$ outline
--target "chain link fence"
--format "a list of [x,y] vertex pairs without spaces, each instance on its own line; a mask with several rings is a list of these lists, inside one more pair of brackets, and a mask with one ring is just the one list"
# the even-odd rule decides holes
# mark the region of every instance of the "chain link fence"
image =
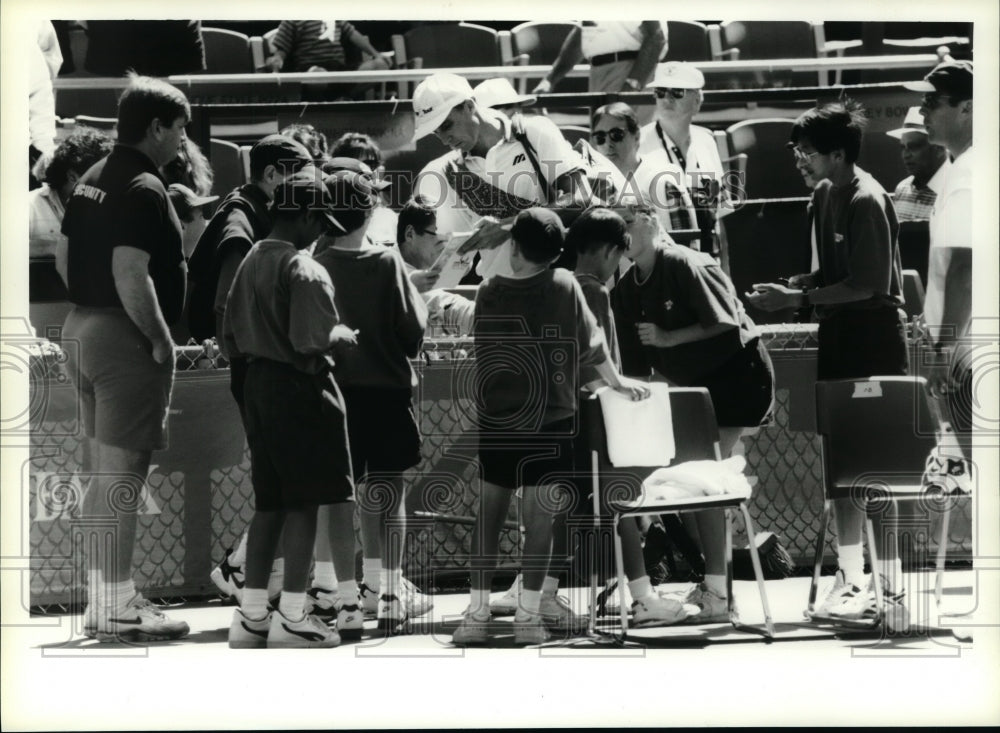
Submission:
[[[175,397],[199,387],[178,412],[188,413],[179,441],[185,446],[212,448],[212,435],[224,431],[235,448],[204,455],[176,456],[177,451],[155,454],[139,514],[134,576],[138,586],[151,598],[193,597],[215,592],[207,574],[238,541],[253,515],[249,456],[228,390],[227,365],[214,349],[189,346],[178,349]],[[424,440],[422,463],[407,472],[409,529],[404,572],[419,584],[436,574],[467,569],[479,484],[474,442],[467,439],[471,426],[471,403],[454,392],[457,376],[471,364],[469,339],[430,339],[416,365],[422,380],[414,402]],[[31,447],[27,476],[31,563],[30,605],[68,607],[81,597],[84,575],[75,564],[74,542],[82,490],[78,472],[83,460],[84,443],[64,355],[55,344],[47,344],[31,358]],[[809,366],[815,361],[815,326],[787,324],[762,328],[779,377],[774,423],[742,441],[749,473],[759,478],[749,510],[757,528],[779,534],[798,566],[810,566],[823,504],[821,455],[818,436],[801,428],[802,418],[793,414],[802,401],[812,400]],[[916,525],[914,550],[920,558],[935,552],[940,519],[915,502],[903,502],[900,515]],[[948,559],[972,559],[971,499],[963,497],[952,510]],[[520,538],[514,501],[501,540],[501,569],[518,565]],[[231,411],[227,420],[203,418],[219,409],[206,402],[208,394]],[[748,542],[742,520],[734,516],[734,546]],[[171,415],[171,435],[185,417]],[[827,560],[833,559],[833,536],[826,545]]]

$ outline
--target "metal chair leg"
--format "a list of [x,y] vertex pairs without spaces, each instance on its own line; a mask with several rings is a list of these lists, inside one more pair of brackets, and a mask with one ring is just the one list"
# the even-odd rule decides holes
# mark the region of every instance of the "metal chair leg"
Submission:
[[624,642],[628,627],[625,590],[625,579],[623,559],[623,550],[619,527],[622,516],[616,513],[613,517],[613,532],[616,568],[618,583],[620,624],[622,639]]
[[865,518],[865,528],[867,533],[869,546],[869,553],[877,608],[876,613],[876,622],[881,622],[882,618],[883,600],[883,591],[880,574],[878,570],[878,557],[872,520],[866,509]]
[[732,538],[732,524],[729,509],[724,509],[725,526],[724,530],[725,536],[726,581],[727,605],[727,614],[731,624],[736,628],[739,624],[739,620],[734,610],[733,591],[733,579],[732,556],[733,551]]
[[950,497],[945,497],[945,507],[941,524],[941,531],[936,559],[935,588],[935,600],[937,608],[940,612],[940,607],[942,602],[943,592],[944,569],[947,551],[948,539],[948,533],[952,501]]
[[766,591],[766,587],[759,555],[756,546],[754,529],[748,508],[746,503],[741,503],[740,507],[750,541],[750,549],[751,559],[757,583],[765,618],[765,627],[769,638],[774,638],[774,627]]
[[819,579],[821,574],[821,567],[831,506],[832,506],[831,500],[826,498],[821,516],[820,525],[815,548],[814,557],[814,569],[810,589],[806,613],[807,616],[812,614],[815,610]]

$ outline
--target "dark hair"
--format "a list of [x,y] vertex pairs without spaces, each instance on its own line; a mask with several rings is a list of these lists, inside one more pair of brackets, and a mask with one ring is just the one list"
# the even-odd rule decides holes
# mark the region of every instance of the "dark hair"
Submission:
[[416,231],[423,232],[436,222],[436,211],[430,204],[429,199],[419,194],[409,199],[404,205],[398,216],[396,238],[397,244],[401,245],[405,238],[405,233],[407,226],[412,226]]
[[67,182],[69,171],[82,175],[92,166],[111,152],[114,143],[109,135],[97,129],[78,125],[72,133],[57,146],[45,171],[44,180],[52,189],[59,189]]
[[844,151],[845,158],[848,163],[853,163],[857,160],[860,150],[863,131],[867,123],[867,116],[861,104],[853,100],[848,99],[843,102],[830,103],[811,109],[803,114],[795,121],[791,133],[791,143],[797,143],[803,138],[809,141],[818,153],[825,154],[840,149]]
[[189,138],[185,138],[184,143],[180,146],[177,157],[160,168],[168,185],[172,183],[182,183],[200,196],[206,196],[211,193],[214,176],[210,163],[197,144]]
[[327,157],[328,151],[328,141],[325,135],[311,124],[305,123],[291,123],[278,132],[297,141],[305,147],[315,162],[320,165]]
[[349,157],[364,161],[376,161],[376,167],[382,163],[382,156],[380,148],[374,140],[366,134],[354,132],[344,134],[333,143],[330,152],[330,157]]
[[592,117],[592,126],[597,124],[603,116],[610,116],[625,122],[628,132],[634,135],[638,134],[639,130],[638,118],[633,108],[627,104],[622,102],[616,102],[599,107],[594,113]]
[[149,126],[154,120],[158,120],[164,125],[172,125],[180,117],[190,120],[191,116],[190,106],[186,97],[179,89],[162,80],[130,73],[129,77],[130,83],[118,100],[118,115],[117,128],[118,140],[123,144],[132,145],[142,142]]
[[377,193],[370,188],[365,178],[360,174],[342,171],[325,177],[324,182],[332,203],[331,208],[337,220],[344,229],[343,233],[333,232],[334,236],[343,236],[353,233],[362,226],[378,203]]
[[308,150],[298,142],[284,135],[272,134],[260,139],[251,147],[249,155],[250,163],[250,177],[252,181],[257,181],[262,177],[269,166],[276,166],[283,175],[290,175],[298,172],[311,162]]
[[631,243],[631,239],[626,222],[619,214],[606,207],[593,207],[583,212],[571,225],[566,235],[566,249],[580,254],[598,250],[609,244],[616,249],[623,251],[627,250]]
[[523,257],[530,262],[538,264],[548,263],[559,257],[563,252],[565,240],[565,231],[556,214],[548,209],[540,207],[531,207],[520,212],[515,219],[511,228],[511,239],[518,247]]

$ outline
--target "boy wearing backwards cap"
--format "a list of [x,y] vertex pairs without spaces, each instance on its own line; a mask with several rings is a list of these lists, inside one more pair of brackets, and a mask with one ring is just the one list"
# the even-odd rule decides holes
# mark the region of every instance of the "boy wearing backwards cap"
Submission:
[[[379,563],[379,594],[376,611],[379,630],[393,635],[407,630],[408,618],[430,611],[430,600],[404,585],[401,568],[404,531],[403,472],[421,462],[421,442],[412,407],[412,392],[418,381],[408,359],[418,356],[427,319],[427,308],[408,278],[399,251],[366,241],[366,232],[378,201],[377,188],[367,175],[349,170],[339,170],[324,179],[343,231],[319,239],[315,261],[327,270],[335,287],[337,307],[345,322],[358,333],[357,344],[337,352],[336,373],[347,409],[351,456],[355,480],[366,485],[359,495],[362,542],[366,561]],[[357,606],[358,590],[351,573],[338,570],[338,599],[317,597],[317,605]],[[317,542],[317,561],[323,561],[324,548]]]
[[[612,364],[604,336],[588,306],[578,283],[568,271],[550,266],[563,250],[564,229],[556,213],[534,206],[518,214],[511,229],[511,277],[499,275],[484,282],[477,293],[474,327],[477,378],[475,399],[478,403],[482,478],[479,508],[472,538],[473,553],[484,563],[492,563],[498,552],[499,536],[515,489],[523,487],[522,524],[525,528],[523,589],[514,620],[514,639],[517,644],[538,644],[549,639],[540,611],[541,595],[552,545],[553,487],[541,483],[547,475],[573,473],[573,448],[578,398],[578,368],[591,366],[611,387],[635,400],[649,397],[646,385],[621,377]],[[472,572],[471,603],[452,639],[456,645],[483,644],[489,639],[491,568]],[[566,340],[573,342],[575,354],[565,355]],[[530,368],[512,371],[510,364],[530,364]]]
[[[222,330],[228,353],[247,360],[243,415],[251,457],[255,510],[247,541],[246,581],[240,608],[234,612],[229,634],[230,648],[288,648],[333,647],[341,642],[337,632],[305,612],[306,592],[319,506],[331,505],[340,511],[353,505],[353,487],[343,400],[333,376],[330,348],[339,342],[354,343],[354,331],[340,324],[333,298],[333,286],[325,270],[303,252],[323,232],[340,226],[333,216],[323,184],[310,174],[301,174],[279,185],[271,210],[274,224],[268,237],[257,243],[240,265],[227,302]],[[282,533],[285,558],[284,584],[277,610],[268,611],[268,577]]]

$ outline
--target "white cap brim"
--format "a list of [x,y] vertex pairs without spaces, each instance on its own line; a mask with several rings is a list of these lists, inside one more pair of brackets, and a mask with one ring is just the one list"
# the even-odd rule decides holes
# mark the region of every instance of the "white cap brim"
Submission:
[[905,133],[914,133],[928,135],[926,128],[906,127],[885,132],[887,135],[896,139],[901,139]]
[[413,140],[417,140],[432,134],[445,120],[451,112],[454,107],[461,103],[461,101],[457,101],[454,106],[443,107],[439,110],[424,117],[418,122],[415,125]]
[[935,92],[936,88],[933,84],[925,80],[920,80],[922,81],[908,82],[903,84],[904,88],[913,91],[925,93]]

